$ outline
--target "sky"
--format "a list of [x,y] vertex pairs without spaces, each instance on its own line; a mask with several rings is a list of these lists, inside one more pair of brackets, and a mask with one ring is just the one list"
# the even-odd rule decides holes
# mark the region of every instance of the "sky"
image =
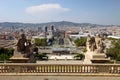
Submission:
[[54,22],[61,21],[69,21],[79,23],[86,23],[103,24],[111,24],[120,25],[120,0],[0,0],[0,22],[16,22],[33,23],[40,23],[51,22],[56,21]]

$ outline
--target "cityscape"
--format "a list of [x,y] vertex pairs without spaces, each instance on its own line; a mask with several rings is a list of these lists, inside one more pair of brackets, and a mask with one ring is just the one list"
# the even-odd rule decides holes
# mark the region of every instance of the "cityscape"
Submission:
[[44,0],[39,1],[29,0],[23,0],[19,1],[15,0],[11,1],[6,0],[2,0],[0,4],[1,15],[0,18],[0,80],[34,80],[32,79],[39,80],[81,80],[88,80],[86,79],[95,80],[119,80],[120,74],[120,22],[119,8],[120,10],[119,0],[113,1],[115,0],[102,0],[97,2],[96,0],[91,0],[91,2],[88,0],[71,0],[68,2],[65,0],[48,0],[44,1]]

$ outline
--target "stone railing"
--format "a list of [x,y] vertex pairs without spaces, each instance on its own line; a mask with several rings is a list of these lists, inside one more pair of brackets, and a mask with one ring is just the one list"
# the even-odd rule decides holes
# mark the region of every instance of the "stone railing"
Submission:
[[45,65],[41,64],[28,64],[30,63],[25,64],[27,63],[23,64],[25,63],[20,64],[14,63],[16,64],[11,63],[7,64],[9,63],[4,64],[2,62],[0,65],[0,74],[3,73],[1,74],[6,73],[38,73],[36,74],[43,73],[79,73],[77,74],[81,73],[85,73],[85,74],[89,73],[92,74],[90,73],[97,74],[101,73],[108,74],[118,74],[119,76],[120,72],[120,65],[114,64],[95,64],[89,65],[81,64],[77,65],[76,63],[76,65],[66,64],[67,65],[63,64],[58,64],[60,65],[54,64],[43,64]]

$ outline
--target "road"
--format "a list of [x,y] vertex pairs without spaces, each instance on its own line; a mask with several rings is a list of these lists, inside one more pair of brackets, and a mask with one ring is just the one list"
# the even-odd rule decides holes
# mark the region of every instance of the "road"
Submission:
[[120,77],[112,77],[98,76],[0,76],[0,80],[120,80]]

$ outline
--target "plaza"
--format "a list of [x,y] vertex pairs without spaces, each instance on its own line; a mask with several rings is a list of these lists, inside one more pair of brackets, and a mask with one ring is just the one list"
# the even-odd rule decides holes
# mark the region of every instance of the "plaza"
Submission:
[[108,77],[102,76],[0,76],[0,80],[119,80],[119,77],[116,77],[112,76],[114,77],[106,76]]

